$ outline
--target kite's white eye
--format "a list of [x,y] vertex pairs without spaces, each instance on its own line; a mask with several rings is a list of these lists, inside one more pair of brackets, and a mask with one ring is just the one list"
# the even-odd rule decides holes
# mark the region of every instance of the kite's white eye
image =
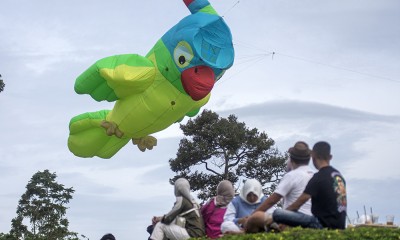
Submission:
[[174,50],[174,60],[178,67],[183,68],[189,65],[194,55],[191,47],[186,41],[182,41],[178,43]]

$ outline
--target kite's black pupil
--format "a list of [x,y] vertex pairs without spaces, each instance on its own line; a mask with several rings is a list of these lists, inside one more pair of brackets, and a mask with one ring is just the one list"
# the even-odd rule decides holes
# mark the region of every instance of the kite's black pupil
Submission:
[[186,61],[185,57],[184,56],[180,56],[179,58],[179,62],[180,64],[184,64]]

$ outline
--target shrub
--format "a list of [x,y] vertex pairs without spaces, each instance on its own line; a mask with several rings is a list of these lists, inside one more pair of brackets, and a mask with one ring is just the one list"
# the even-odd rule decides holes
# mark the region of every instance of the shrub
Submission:
[[[297,227],[299,228],[292,228],[284,231],[280,233],[266,233],[252,234],[230,235],[225,236],[219,239],[222,240],[331,240],[396,240],[400,240],[400,228],[392,228],[370,227],[365,227],[349,228],[345,230],[331,230],[305,229]],[[204,239],[208,239],[206,238],[197,238],[197,240]]]

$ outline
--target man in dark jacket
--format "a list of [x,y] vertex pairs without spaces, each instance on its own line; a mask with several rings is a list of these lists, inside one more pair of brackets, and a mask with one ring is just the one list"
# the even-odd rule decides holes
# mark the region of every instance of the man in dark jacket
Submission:
[[[346,185],[345,180],[339,171],[329,165],[332,158],[330,151],[330,145],[326,142],[317,142],[314,146],[312,152],[312,158],[314,166],[319,170],[309,181],[302,195],[292,204],[285,210],[276,210],[273,214],[273,220],[278,223],[282,223],[291,226],[298,226],[314,228],[344,229],[347,209]],[[297,212],[298,209],[311,197],[312,206],[311,211],[314,216],[311,216]]]

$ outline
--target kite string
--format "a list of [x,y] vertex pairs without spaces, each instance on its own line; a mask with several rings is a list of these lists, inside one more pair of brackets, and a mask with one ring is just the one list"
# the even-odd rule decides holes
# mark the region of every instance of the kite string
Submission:
[[[359,71],[344,67],[332,65],[325,63],[301,57],[285,54],[280,52],[272,51],[268,51],[264,49],[254,45],[242,42],[235,40],[236,44],[234,45],[241,45],[241,46],[246,48],[255,50],[256,51],[260,53],[253,55],[250,56],[257,56],[262,55],[266,56],[271,55],[273,61],[274,57],[281,56],[294,59],[300,61],[321,65],[327,67],[341,70],[355,73],[373,78],[385,80],[390,81],[397,83],[400,83],[400,80],[398,80],[371,74]],[[239,71],[242,72],[243,70]]]
[[267,56],[272,54],[259,54],[257,55],[246,57],[248,58],[247,60],[237,64],[235,65],[239,65],[244,66],[235,72],[231,74],[228,77],[224,78],[223,78],[216,83],[221,84],[222,84],[226,81],[238,75],[249,68],[257,65],[255,64],[265,59],[266,57]]
[[239,4],[240,0],[238,0],[231,8],[226,11],[225,12],[221,17],[224,18],[227,13],[231,11],[234,7],[236,7],[237,4]]
[[235,40],[234,46],[235,45],[241,45],[247,48],[252,49],[254,50],[264,52],[271,53],[273,52],[270,52],[266,51],[266,49],[256,46],[252,44],[246,43],[239,40]]
[[320,65],[332,68],[338,69],[363,75],[374,78],[386,80],[398,83],[400,83],[400,81],[398,80],[393,79],[385,77],[374,75],[367,73],[362,72],[347,68],[339,66],[332,65],[320,62],[313,60],[308,59],[300,57],[294,56],[289,55],[277,52],[273,52],[274,54],[302,61]]
[[[375,75],[358,71],[351,69],[339,66],[336,66],[316,61],[300,57],[293,56],[274,51],[269,52],[264,49],[258,47],[253,45],[247,44],[249,45],[245,46],[245,43],[240,43],[246,47],[255,49],[263,52],[266,54],[260,54],[264,56],[271,55],[271,59],[273,60],[275,55],[278,55],[298,60],[315,64],[317,64],[332,68],[338,69],[355,73],[362,75],[368,76],[374,78],[386,80],[398,83],[400,83],[400,80],[397,80],[385,77]],[[225,12],[222,16],[223,17],[241,2],[238,0],[232,7]],[[264,58],[258,58],[252,63],[256,63],[262,60]],[[246,69],[241,69],[240,71],[235,74],[235,75],[245,70]],[[233,76],[229,77],[232,78]]]
[[[226,76],[217,82],[218,84],[222,84],[223,83],[227,80],[231,79],[246,70],[247,70],[252,67],[256,66],[256,64],[263,60],[268,56],[272,56],[276,53],[274,52],[269,52],[264,49],[261,48],[251,44],[246,43],[239,41],[237,41],[234,45],[238,46],[239,45],[240,45],[246,48],[256,50],[257,54],[249,54],[240,56],[240,57],[236,56],[235,58],[236,60],[240,60],[240,62],[235,62],[235,66],[241,66],[241,68],[236,71],[228,76]],[[228,72],[231,73],[232,71]]]

